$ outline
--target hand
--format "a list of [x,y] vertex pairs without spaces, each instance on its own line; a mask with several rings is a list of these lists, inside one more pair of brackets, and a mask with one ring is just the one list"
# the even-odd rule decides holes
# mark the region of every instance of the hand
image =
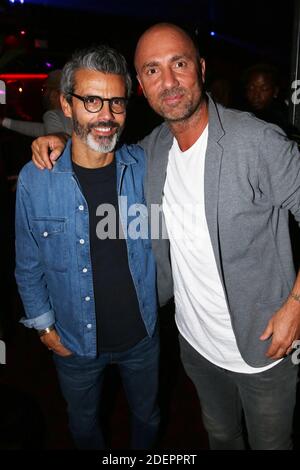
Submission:
[[47,333],[40,337],[41,342],[50,350],[54,351],[57,354],[61,356],[66,357],[72,355],[72,352],[62,345],[60,341],[60,338],[55,329]]
[[260,337],[260,340],[264,341],[272,336],[272,341],[266,353],[267,356],[273,359],[279,359],[289,354],[292,350],[292,345],[295,340],[299,339],[300,335],[300,304],[289,298],[285,303],[271,318],[264,332]]
[[[53,166],[53,164],[59,157],[63,151],[67,140],[68,136],[64,134],[58,134],[56,135],[51,135],[40,137],[34,140],[31,145],[32,151],[32,158],[33,162],[38,168],[42,170],[46,168],[50,170]],[[50,149],[50,154],[48,153]]]

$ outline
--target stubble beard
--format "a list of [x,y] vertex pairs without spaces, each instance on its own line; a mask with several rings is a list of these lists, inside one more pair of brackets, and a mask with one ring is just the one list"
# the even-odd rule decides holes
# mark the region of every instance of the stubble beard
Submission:
[[[203,98],[201,92],[198,100],[194,103],[191,97],[189,97],[185,89],[181,88],[177,88],[170,90],[166,90],[162,92],[159,98],[161,103],[157,111],[165,120],[167,122],[170,124],[174,123],[174,124],[187,121],[191,118],[196,111],[200,108]],[[163,100],[168,97],[176,96],[178,94],[183,94],[183,100],[185,101],[176,106],[176,104],[171,110],[169,106],[164,105]]]

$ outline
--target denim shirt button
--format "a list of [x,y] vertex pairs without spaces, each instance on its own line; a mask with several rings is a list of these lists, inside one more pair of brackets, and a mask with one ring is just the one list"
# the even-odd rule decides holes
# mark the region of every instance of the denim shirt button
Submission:
[[92,324],[88,324],[86,325],[88,329],[91,329],[92,328]]
[[87,272],[87,268],[86,267],[82,269],[82,272],[85,273]]
[[48,232],[46,230],[43,234],[43,237],[47,237],[48,236]]
[[85,299],[85,301],[90,301],[90,297],[88,296],[86,296]]
[[80,239],[79,242],[79,243],[83,245],[85,242],[85,240],[84,239]]
[[85,210],[84,209],[84,206],[83,205],[79,205],[78,209],[81,211]]

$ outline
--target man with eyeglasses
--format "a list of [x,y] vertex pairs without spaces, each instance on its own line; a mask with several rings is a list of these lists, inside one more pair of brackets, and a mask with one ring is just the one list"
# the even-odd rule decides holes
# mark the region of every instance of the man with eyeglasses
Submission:
[[105,446],[101,428],[98,421],[104,370],[110,363],[118,365],[131,412],[131,448],[149,448],[154,444],[159,422],[157,399],[159,345],[157,328],[156,277],[155,263],[149,241],[127,229],[134,218],[129,216],[127,208],[133,207],[142,210],[144,203],[143,179],[145,166],[143,152],[139,146],[125,146],[115,149],[125,123],[127,99],[130,95],[131,81],[124,57],[107,46],[77,51],[63,69],[61,85],[61,104],[65,115],[73,119],[73,132],[62,156],[52,171],[41,172],[31,162],[24,167],[19,175],[16,210],[16,276],[26,315],[22,320],[25,326],[36,329],[44,345],[52,351],[62,391],[67,402],[70,429],[78,449],[101,449]]

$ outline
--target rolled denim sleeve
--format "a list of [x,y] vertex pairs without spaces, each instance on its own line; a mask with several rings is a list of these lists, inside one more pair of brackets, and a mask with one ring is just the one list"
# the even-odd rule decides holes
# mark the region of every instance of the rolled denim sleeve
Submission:
[[23,324],[27,327],[30,328],[34,328],[40,330],[40,329],[44,329],[50,326],[55,323],[55,319],[54,312],[51,308],[51,310],[37,317],[33,318],[22,317],[19,322]]
[[30,195],[20,175],[18,183],[16,201],[16,265],[15,274],[19,292],[23,303],[26,317],[20,321],[26,326],[32,328],[42,329],[54,323],[54,313],[51,306],[43,267],[40,258],[39,248],[30,227],[31,207]]

